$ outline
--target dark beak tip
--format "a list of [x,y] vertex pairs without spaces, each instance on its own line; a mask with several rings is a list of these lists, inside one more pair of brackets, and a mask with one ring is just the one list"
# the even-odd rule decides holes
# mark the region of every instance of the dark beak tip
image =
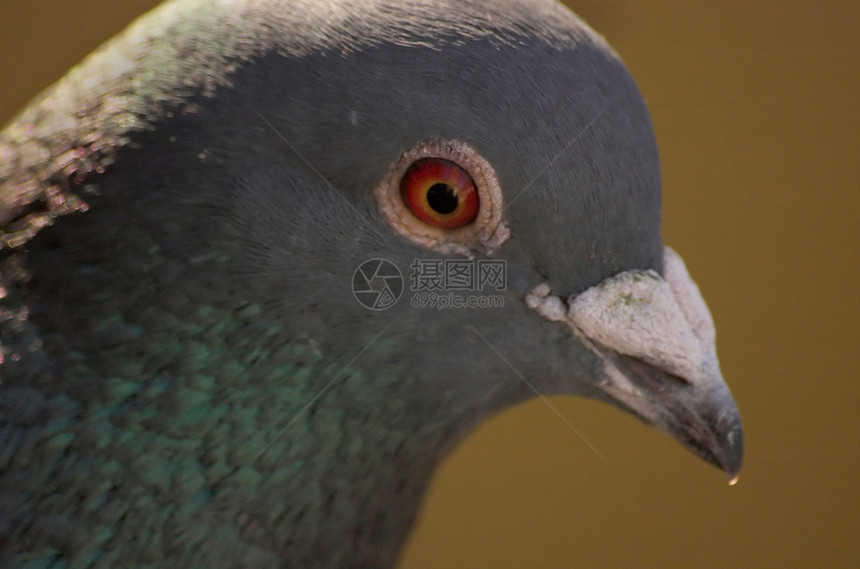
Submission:
[[718,468],[724,471],[728,477],[728,482],[730,486],[737,484],[742,466],[744,455],[744,441],[743,430],[739,418],[735,418],[727,428],[715,429],[713,438],[709,437],[711,444],[706,444],[704,449],[700,446],[698,450],[705,450],[703,458]]
[[739,419],[733,429],[728,432],[722,454],[723,454],[722,467],[729,477],[729,485],[734,486],[738,482],[743,461],[744,453],[744,440],[742,428]]
[[[733,402],[732,406],[735,412],[729,415],[729,420],[711,422],[706,419],[695,428],[687,430],[682,428],[674,433],[675,438],[689,450],[713,466],[723,471],[727,475],[729,485],[737,484],[744,457],[744,433]],[[708,428],[701,428],[706,424]]]

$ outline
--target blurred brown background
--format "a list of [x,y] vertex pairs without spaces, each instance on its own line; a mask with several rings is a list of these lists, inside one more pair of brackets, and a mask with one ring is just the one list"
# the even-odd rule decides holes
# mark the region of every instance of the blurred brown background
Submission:
[[[853,1],[569,1],[571,6],[608,39],[625,60],[649,103],[661,151],[664,176],[665,239],[683,255],[716,318],[722,367],[740,406],[746,430],[747,458],[738,487],[727,487],[724,477],[669,440],[616,411],[588,401],[560,397],[553,401],[607,458],[602,462],[541,403],[532,403],[495,418],[462,444],[440,471],[418,527],[400,565],[402,569],[446,568],[607,567],[711,568],[739,567],[860,567],[860,372],[858,368],[860,325],[860,3]],[[37,0],[0,0],[0,123],[92,49],[157,2],[141,0],[72,2]]]

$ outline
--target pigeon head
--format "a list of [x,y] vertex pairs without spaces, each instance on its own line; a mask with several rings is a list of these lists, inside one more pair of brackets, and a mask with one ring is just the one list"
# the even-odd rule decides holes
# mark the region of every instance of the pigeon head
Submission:
[[[600,399],[633,414],[736,478],[741,462],[742,438],[738,412],[718,369],[711,316],[677,254],[664,246],[660,233],[660,175],[655,141],[643,99],[623,65],[604,41],[566,9],[551,1],[267,2],[204,3],[184,0],[168,2],[90,58],[11,124],[0,141],[15,159],[1,176],[8,301],[27,309],[6,341],[4,371],[16,386],[36,386],[42,397],[74,401],[67,413],[81,424],[73,452],[101,449],[123,465],[148,448],[195,457],[202,482],[187,496],[172,487],[159,495],[199,501],[188,519],[231,528],[250,549],[235,548],[237,559],[308,561],[322,547],[332,561],[391,563],[437,461],[481,420],[504,408],[540,395],[569,394]],[[165,548],[218,557],[190,537]]]
[[[232,263],[251,282],[259,282],[257,300],[330,351],[363,347],[380,333],[392,346],[376,354],[381,370],[396,360],[400,374],[414,379],[421,402],[483,407],[478,417],[514,402],[542,394],[580,394],[608,400],[678,438],[693,451],[735,476],[740,462],[739,421],[713,356],[713,335],[697,336],[696,317],[708,313],[676,255],[665,251],[660,234],[660,177],[656,146],[643,99],[620,60],[594,31],[553,2],[477,2],[464,5],[431,3],[371,4],[360,22],[346,18],[305,39],[296,58],[271,51],[233,77],[233,128],[253,140],[223,149],[226,161],[240,155],[244,170],[225,193],[215,184],[206,200],[225,206],[219,215],[232,230],[226,242],[243,244]],[[350,293],[358,266],[369,259],[383,259],[397,268],[405,286],[402,298],[387,311],[367,310]],[[433,185],[451,192],[452,208],[466,207],[457,183],[432,169],[434,164],[456,169],[477,198],[470,218],[445,227],[429,202]],[[630,278],[603,288],[602,299],[557,321],[540,308],[554,298],[564,307],[583,292],[625,272]],[[581,322],[590,317],[610,320],[609,296],[650,305],[600,324],[620,328],[583,331]],[[505,274],[501,291],[479,286],[479,267],[484,261],[501,261]],[[487,294],[502,301],[496,308],[441,309],[449,294],[478,303]],[[470,288],[442,282],[461,260],[477,281]],[[627,347],[613,341],[633,319],[642,333]],[[628,290],[625,283],[640,276],[655,289]],[[264,149],[250,165],[244,147]],[[674,317],[666,325],[653,313],[671,310]],[[413,183],[422,194],[411,204],[407,186]],[[679,266],[668,285],[663,278],[668,265]],[[428,286],[428,274],[442,266],[434,287]],[[362,341],[344,344],[344,335]]]

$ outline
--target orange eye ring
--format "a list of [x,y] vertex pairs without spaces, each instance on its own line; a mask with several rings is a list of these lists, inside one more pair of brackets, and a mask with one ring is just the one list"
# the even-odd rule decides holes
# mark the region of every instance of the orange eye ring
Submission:
[[510,237],[510,230],[504,218],[504,200],[498,177],[489,162],[467,143],[457,140],[426,139],[405,151],[393,162],[384,178],[373,190],[373,196],[381,214],[395,232],[420,246],[445,254],[453,254],[471,257],[476,253],[491,255]]
[[424,158],[415,161],[403,175],[400,185],[401,196],[409,211],[421,221],[433,227],[444,229],[457,229],[472,223],[478,215],[480,206],[479,195],[474,182],[467,172],[452,161],[439,158]]

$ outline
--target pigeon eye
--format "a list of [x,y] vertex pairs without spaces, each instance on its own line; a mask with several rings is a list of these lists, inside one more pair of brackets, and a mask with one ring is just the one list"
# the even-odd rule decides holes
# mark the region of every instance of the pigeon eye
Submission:
[[408,209],[420,220],[432,226],[445,229],[454,229],[462,227],[474,221],[477,216],[479,208],[479,197],[473,181],[467,172],[451,161],[431,158],[414,161],[403,176],[400,187],[401,196]]
[[426,140],[405,152],[390,167],[385,179],[374,190],[374,196],[381,213],[393,230],[417,244],[439,252],[472,256],[475,252],[490,253],[501,245],[509,236],[509,230],[503,218],[503,195],[495,172],[489,163],[472,147],[461,141]]

